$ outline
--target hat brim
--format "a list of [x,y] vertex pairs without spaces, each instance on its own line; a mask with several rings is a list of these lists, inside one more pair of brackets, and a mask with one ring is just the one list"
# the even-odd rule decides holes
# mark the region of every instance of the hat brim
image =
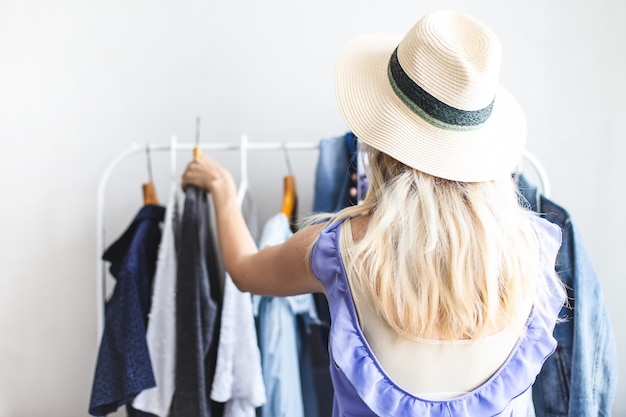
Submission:
[[526,121],[523,111],[513,96],[502,85],[498,88],[491,115],[487,121],[475,129],[458,131],[439,128],[428,122],[408,108],[394,92],[388,78],[388,64],[391,55],[401,39],[399,35],[364,35],[349,42],[341,53],[336,70],[336,91],[340,110],[347,125],[360,140],[409,166],[437,177],[466,182],[488,181],[512,173],[522,156],[526,140]]

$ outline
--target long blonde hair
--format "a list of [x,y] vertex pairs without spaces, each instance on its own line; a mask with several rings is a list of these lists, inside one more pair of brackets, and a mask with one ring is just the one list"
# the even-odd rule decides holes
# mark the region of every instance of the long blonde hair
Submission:
[[369,190],[362,204],[345,208],[336,215],[333,221],[365,214],[371,215],[365,236],[358,242],[342,239],[341,252],[351,287],[356,286],[387,324],[404,337],[419,338],[435,334],[441,339],[476,339],[487,335],[490,329],[507,325],[520,316],[526,306],[537,301],[547,291],[540,243],[528,217],[534,214],[520,206],[513,180],[506,178],[485,182],[469,183],[441,179],[411,168],[371,147],[367,147]]

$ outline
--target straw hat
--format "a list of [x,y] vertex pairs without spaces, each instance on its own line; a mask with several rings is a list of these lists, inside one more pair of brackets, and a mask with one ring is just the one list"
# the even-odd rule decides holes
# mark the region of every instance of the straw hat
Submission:
[[512,95],[498,84],[502,47],[494,33],[482,23],[471,17],[457,12],[437,11],[424,16],[403,38],[392,35],[369,35],[360,37],[348,43],[337,62],[336,87],[340,109],[347,124],[357,137],[367,144],[418,170],[446,179],[470,182],[491,180],[511,173],[521,158],[526,141],[526,121],[522,110]]

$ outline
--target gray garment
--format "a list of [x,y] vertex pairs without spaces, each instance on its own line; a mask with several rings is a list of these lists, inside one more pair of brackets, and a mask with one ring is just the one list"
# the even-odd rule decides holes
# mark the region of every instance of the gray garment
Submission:
[[220,323],[222,269],[218,255],[211,224],[207,194],[194,187],[189,187],[186,191],[179,238],[176,295],[176,362],[175,391],[170,414],[171,417],[217,417],[223,415],[223,404],[212,401],[209,397],[215,370]]

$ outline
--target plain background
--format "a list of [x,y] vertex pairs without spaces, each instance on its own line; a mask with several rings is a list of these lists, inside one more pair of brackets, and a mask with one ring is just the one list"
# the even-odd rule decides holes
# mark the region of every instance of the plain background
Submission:
[[[435,8],[453,8],[469,12],[489,25],[502,38],[504,53],[501,79],[526,110],[529,126],[528,149],[540,159],[549,175],[553,199],[571,211],[598,275],[613,322],[620,353],[626,349],[626,304],[623,300],[626,285],[625,152],[624,115],[626,111],[626,2],[615,0],[446,1],[386,0],[316,0],[144,1],[0,0],[0,178],[3,197],[0,209],[0,417],[86,416],[98,345],[96,285],[96,190],[107,164],[133,144],[168,143],[173,134],[182,142],[194,142],[196,116],[201,118],[200,140],[236,144],[244,132],[251,142],[314,142],[342,134],[347,130],[339,115],[333,88],[334,63],[343,44],[353,36],[373,32],[405,33],[421,15]],[[121,234],[141,205],[141,184],[147,180],[146,157],[142,153],[119,164],[106,187],[106,234],[109,242]],[[260,224],[279,209],[286,164],[282,151],[250,154],[250,190],[259,210]],[[289,155],[298,187],[302,215],[311,210],[312,180],[317,154],[312,151],[291,151]],[[165,152],[151,156],[158,195],[165,201],[170,177],[169,155]],[[613,415],[626,416],[626,382],[620,381]],[[238,154],[215,154],[238,175]],[[176,176],[192,156],[183,152],[178,157]]]

